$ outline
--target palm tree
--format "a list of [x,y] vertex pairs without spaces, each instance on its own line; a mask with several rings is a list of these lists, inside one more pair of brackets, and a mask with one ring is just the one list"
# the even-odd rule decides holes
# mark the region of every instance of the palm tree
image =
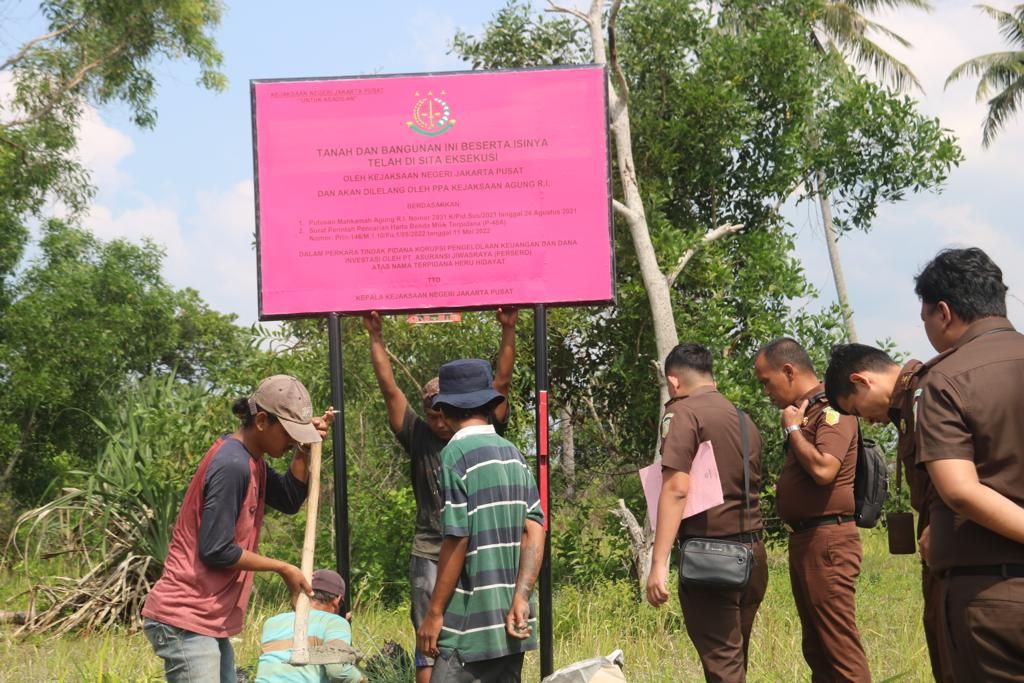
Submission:
[[[812,39],[822,52],[835,51],[855,64],[866,68],[884,83],[900,90],[908,90],[912,87],[923,89],[908,66],[878,45],[872,38],[875,33],[895,41],[903,47],[912,47],[908,40],[865,16],[883,9],[910,8],[931,11],[930,0],[828,0],[815,20]],[[857,337],[840,258],[829,196],[821,190],[825,183],[824,172],[818,171],[815,180],[819,189],[818,196],[829,255],[839,303],[841,308],[849,340],[856,343]]]
[[[946,80],[946,86],[959,79],[970,76],[980,77],[976,95],[977,102],[987,101],[989,108],[982,127],[983,133],[982,146],[988,148],[1006,121],[1017,112],[1024,98],[1024,49],[981,55],[961,64],[954,69]],[[999,10],[987,5],[977,5],[980,10],[994,19],[999,25],[1002,36],[1012,45],[1024,47],[1024,4],[1018,4],[1012,12]]]

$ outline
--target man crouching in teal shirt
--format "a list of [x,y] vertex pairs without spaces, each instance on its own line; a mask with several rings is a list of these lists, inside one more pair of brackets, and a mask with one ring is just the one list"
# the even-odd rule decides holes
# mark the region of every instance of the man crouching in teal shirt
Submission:
[[[262,653],[260,657],[256,674],[256,683],[358,683],[366,680],[360,670],[352,664],[313,664],[298,666],[289,663],[293,638],[295,611],[290,611],[273,616],[266,621],[262,632],[261,643]],[[338,616],[337,611],[345,591],[344,579],[332,570],[320,569],[313,573],[311,584],[313,593],[310,603],[308,634],[310,645],[329,645],[340,641],[350,646],[352,640],[350,624],[344,617]]]
[[440,410],[446,423],[455,432],[441,454],[441,479],[444,501],[441,520],[444,536],[440,551],[438,574],[429,610],[416,636],[420,651],[436,659],[430,683],[519,683],[525,652],[538,647],[529,600],[540,569],[544,551],[543,515],[534,478],[519,449],[497,434],[487,418],[506,397],[493,389],[490,364],[480,359],[462,359],[442,365],[439,374],[440,392],[433,398],[433,407]]

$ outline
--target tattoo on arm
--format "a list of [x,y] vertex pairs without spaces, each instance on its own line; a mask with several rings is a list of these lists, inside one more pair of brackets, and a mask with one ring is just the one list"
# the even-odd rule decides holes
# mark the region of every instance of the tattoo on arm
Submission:
[[532,538],[528,532],[524,532],[518,573],[515,592],[525,599],[529,598],[538,577],[543,559],[544,545],[544,538],[543,533],[537,534],[539,543]]

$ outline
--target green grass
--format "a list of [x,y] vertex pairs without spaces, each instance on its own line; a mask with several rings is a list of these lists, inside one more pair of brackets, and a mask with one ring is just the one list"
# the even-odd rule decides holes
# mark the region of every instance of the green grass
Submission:
[[[624,652],[629,683],[655,683],[703,680],[699,662],[685,632],[677,599],[658,611],[638,601],[634,585],[621,582],[607,582],[584,588],[568,586],[556,590],[554,610],[555,664],[559,666],[621,648]],[[888,555],[883,530],[862,533],[865,555],[858,587],[858,622],[875,680],[929,681],[930,675],[922,628],[919,565],[916,557]],[[0,681],[160,681],[162,668],[142,634],[113,631],[54,640],[12,637],[10,626],[0,630]],[[790,593],[784,548],[769,551],[770,576],[767,594],[757,617],[751,648],[750,681],[801,681],[810,677],[801,655],[799,623]],[[369,656],[387,639],[393,639],[412,652],[413,636],[405,608],[385,609],[371,605],[359,610],[353,621],[354,641]],[[239,665],[253,665],[258,655],[258,637],[263,620],[281,609],[282,592],[276,577],[259,577],[245,630],[234,646]],[[0,582],[0,596],[11,597],[25,589],[24,577],[7,575]],[[536,653],[528,654],[523,681],[537,683],[539,666]]]

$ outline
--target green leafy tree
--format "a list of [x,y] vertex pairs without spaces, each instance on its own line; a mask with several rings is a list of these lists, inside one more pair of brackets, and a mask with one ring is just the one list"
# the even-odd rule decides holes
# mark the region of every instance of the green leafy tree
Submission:
[[823,51],[835,51],[859,67],[866,68],[884,84],[889,85],[902,92],[914,88],[921,89],[921,85],[910,68],[885,49],[875,40],[875,36],[881,36],[907,48],[913,47],[904,37],[871,19],[869,15],[882,10],[908,8],[929,12],[933,9],[930,0],[826,0],[813,14],[814,39]]
[[187,59],[199,66],[199,82],[204,88],[223,89],[227,80],[218,70],[223,59],[210,34],[221,18],[221,3],[217,0],[141,0],[129,3],[116,0],[44,0],[38,9],[47,22],[46,32],[25,42],[17,51],[0,61],[0,75],[12,79],[15,94],[8,102],[0,101],[0,314],[9,295],[4,288],[20,260],[29,236],[26,219],[40,216],[49,199],[60,200],[74,217],[85,208],[93,192],[87,173],[74,156],[78,121],[86,104],[124,103],[129,107],[136,124],[150,128],[157,121],[152,102],[158,82],[153,67],[163,59]]
[[[870,19],[869,14],[884,9],[909,8],[931,11],[932,7],[928,0],[827,0],[813,15],[812,40],[822,53],[850,61],[859,67],[866,68],[884,84],[890,85],[898,91],[905,91],[913,87],[920,89],[921,85],[909,67],[883,48],[874,39],[874,35],[881,35],[904,47],[911,47],[909,41],[881,24]],[[843,313],[848,339],[854,342],[858,339],[838,247],[838,237],[843,231],[834,221],[830,182],[824,170],[816,172],[814,186],[821,212],[824,233],[839,304]]]
[[192,290],[177,292],[160,277],[162,252],[149,241],[139,246],[120,240],[102,242],[87,232],[53,220],[45,226],[36,259],[11,282],[12,301],[0,321],[0,479],[0,492],[30,503],[69,468],[88,464],[98,451],[101,436],[91,417],[103,418],[133,378],[182,368],[182,380],[211,382],[211,371],[231,365],[249,353],[245,331],[233,325],[233,317],[211,312]]
[[956,67],[947,79],[946,86],[962,78],[975,77],[979,79],[976,95],[977,102],[988,102],[988,112],[982,126],[983,134],[982,143],[985,148],[990,147],[998,133],[1009,119],[1016,115],[1024,99],[1024,4],[1019,4],[1011,11],[1000,10],[987,5],[978,5],[980,9],[998,23],[1001,35],[1009,43],[1022,49],[991,53],[974,58]]
[[[27,628],[54,637],[74,629],[93,630],[125,623],[140,625],[141,607],[149,588],[159,578],[168,550],[172,531],[188,481],[215,434],[232,428],[229,402],[209,394],[200,383],[184,383],[172,374],[162,376],[152,375],[129,382],[103,420],[92,421],[103,439],[87,470],[69,472],[68,481],[48,502],[20,515],[5,556],[9,563],[26,560],[23,567],[33,581],[34,605],[38,614]],[[83,568],[81,577],[67,576],[66,570],[53,577],[40,558],[61,557],[65,567]]]
[[[828,56],[808,38],[823,4],[813,0],[739,1],[712,3],[645,0],[627,4],[593,2],[589,12],[550,6],[583,21],[595,60],[609,65],[610,121],[616,146],[614,200],[617,223],[630,229],[616,234],[617,308],[599,312],[559,311],[552,318],[552,383],[571,410],[577,471],[587,470],[634,503],[641,500],[634,479],[614,476],[649,461],[659,413],[656,385],[664,340],[684,338],[707,344],[718,356],[716,374],[722,391],[752,412],[764,431],[770,467],[781,457],[776,414],[763,398],[750,370],[751,357],[760,344],[784,332],[794,333],[819,355],[844,334],[835,308],[815,316],[793,307],[795,301],[815,297],[792,253],[792,239],[780,208],[792,194],[824,172],[826,189],[842,198],[838,219],[850,226],[865,227],[881,202],[941,183],[960,150],[934,119],[923,118],[910,103],[856,75],[839,56]],[[569,25],[549,20],[524,21],[525,5],[513,2],[500,11],[479,37],[459,35],[454,48],[475,66],[491,68],[524,63],[526,46],[544,45],[533,64],[553,63],[576,53],[579,37]],[[661,309],[652,291],[667,286],[670,332],[659,333]],[[534,34],[515,41],[504,35],[513,24]]]

